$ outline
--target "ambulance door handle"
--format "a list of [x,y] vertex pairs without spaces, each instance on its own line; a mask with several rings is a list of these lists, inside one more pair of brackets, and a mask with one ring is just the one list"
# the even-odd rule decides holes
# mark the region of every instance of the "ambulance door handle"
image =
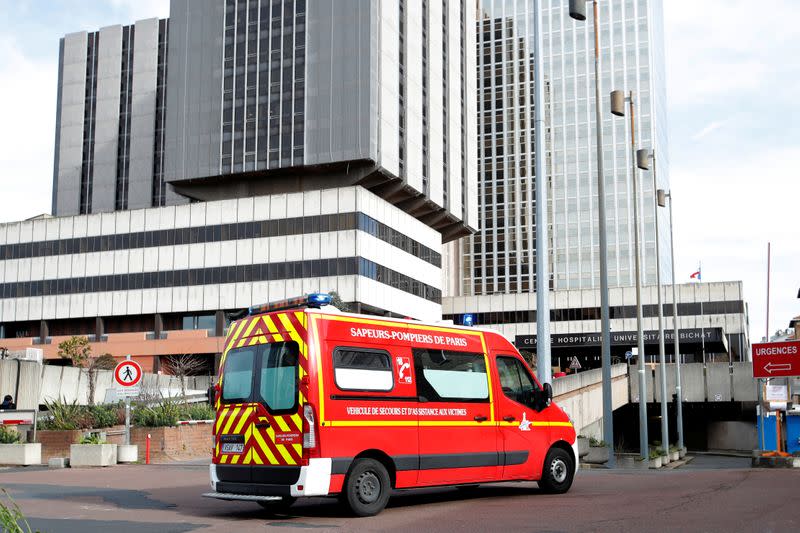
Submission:
[[488,420],[488,419],[486,416],[478,415],[474,417],[474,420],[478,422],[482,422]]
[[514,416],[506,416],[502,419],[507,422],[512,422],[516,420]]

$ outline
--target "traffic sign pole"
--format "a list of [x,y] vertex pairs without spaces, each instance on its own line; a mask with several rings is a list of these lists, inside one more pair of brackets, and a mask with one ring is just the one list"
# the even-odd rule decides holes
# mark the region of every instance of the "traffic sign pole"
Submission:
[[130,445],[130,397],[138,393],[143,374],[142,367],[137,362],[132,360],[130,354],[128,354],[125,361],[118,363],[114,371],[114,377],[116,384],[117,393],[123,395],[125,399],[125,440],[126,444]]
[[[130,445],[131,442],[130,437],[130,396],[126,395],[125,398],[125,441],[126,445]],[[130,354],[126,356],[126,360],[129,361],[132,359]]]

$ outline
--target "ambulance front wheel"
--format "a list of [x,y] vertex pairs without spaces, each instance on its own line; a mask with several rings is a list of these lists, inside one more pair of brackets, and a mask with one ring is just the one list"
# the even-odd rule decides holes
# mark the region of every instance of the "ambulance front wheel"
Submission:
[[389,475],[384,465],[374,459],[364,458],[356,461],[348,473],[341,499],[343,500],[354,514],[361,517],[374,516],[384,509],[387,504],[391,491],[391,484]]
[[547,455],[543,467],[542,477],[538,484],[544,492],[558,494],[567,492],[571,486],[574,476],[574,463],[570,453],[561,448],[552,448]]

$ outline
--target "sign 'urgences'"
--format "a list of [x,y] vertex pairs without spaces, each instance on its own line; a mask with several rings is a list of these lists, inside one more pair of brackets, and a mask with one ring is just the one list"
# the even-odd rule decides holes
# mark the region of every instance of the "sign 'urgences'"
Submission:
[[800,376],[800,341],[790,341],[786,342],[781,342],[754,344],[752,346],[753,375],[755,378],[788,377],[793,376]]

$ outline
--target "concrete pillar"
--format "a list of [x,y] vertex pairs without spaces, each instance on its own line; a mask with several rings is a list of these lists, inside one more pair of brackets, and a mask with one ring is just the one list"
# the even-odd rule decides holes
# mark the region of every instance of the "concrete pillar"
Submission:
[[225,322],[225,316],[223,311],[219,310],[215,314],[215,319],[216,321],[215,326],[215,330],[214,335],[218,337],[224,336]]
[[222,354],[221,353],[218,353],[214,354],[214,366],[213,370],[214,372],[214,376],[217,377],[219,376],[219,368],[221,361]]
[[46,338],[49,337],[49,326],[47,321],[45,320],[41,320],[40,323],[40,330],[39,335],[43,343]]
[[104,321],[103,317],[96,317],[95,330],[95,337],[97,342],[100,342],[105,334],[105,330]]
[[163,330],[163,319],[162,315],[158,313],[154,315],[154,338],[157,340],[161,338],[161,334]]

